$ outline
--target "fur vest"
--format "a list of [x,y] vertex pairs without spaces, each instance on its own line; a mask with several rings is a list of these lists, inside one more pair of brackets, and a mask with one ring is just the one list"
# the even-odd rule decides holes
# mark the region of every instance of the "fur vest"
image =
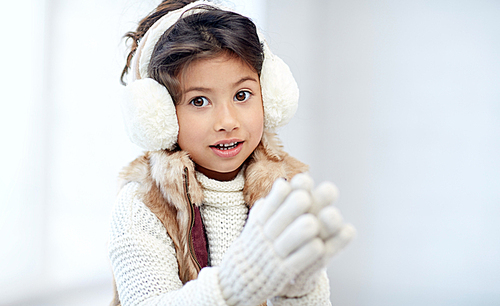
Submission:
[[[146,206],[155,214],[165,227],[174,244],[179,268],[179,277],[183,284],[197,278],[198,273],[202,267],[193,246],[192,232],[196,218],[200,215],[194,213],[203,201],[203,193],[202,188],[195,175],[195,166],[193,162],[185,151],[149,151],[136,159],[123,169],[120,175],[120,188],[129,182],[140,182],[139,192]],[[289,180],[298,173],[307,171],[307,166],[284,152],[275,134],[265,132],[259,145],[246,162],[245,181],[243,192],[246,205],[251,208],[257,200],[267,195],[276,179],[282,177]],[[120,305],[118,295],[115,286],[115,296],[112,305]]]

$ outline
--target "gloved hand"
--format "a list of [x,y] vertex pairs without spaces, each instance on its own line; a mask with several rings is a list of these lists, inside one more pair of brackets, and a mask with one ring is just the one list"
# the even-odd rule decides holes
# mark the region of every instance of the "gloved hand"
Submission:
[[258,305],[267,299],[279,294],[290,281],[297,277],[299,273],[324,257],[325,249],[325,243],[319,238],[320,228],[319,220],[314,215],[307,213],[313,203],[310,192],[303,190],[293,190],[289,183],[282,179],[278,179],[268,196],[256,202],[250,213],[246,224],[241,234],[233,243],[226,253],[219,267],[219,282],[223,296],[228,305]]
[[311,193],[313,201],[308,213],[316,215],[321,224],[319,236],[324,244],[325,250],[324,254],[305,269],[299,273],[299,275],[286,286],[280,294],[281,296],[292,297],[298,297],[303,296],[314,290],[319,279],[321,271],[325,269],[330,259],[337,253],[344,248],[355,235],[355,229],[352,225],[343,223],[343,220],[339,210],[332,205],[338,197],[338,188],[332,183],[326,181],[313,190],[313,181],[308,174],[298,174],[291,180],[291,185],[294,190],[303,190]]

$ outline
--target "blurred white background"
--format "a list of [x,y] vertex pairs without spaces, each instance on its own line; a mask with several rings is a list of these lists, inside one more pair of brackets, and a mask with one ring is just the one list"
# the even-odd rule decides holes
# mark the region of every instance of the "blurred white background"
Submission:
[[[346,0],[293,0],[233,1],[235,7],[252,17],[268,36],[271,48],[289,64],[302,90],[299,110],[292,122],[280,131],[286,150],[311,165],[311,172],[316,181],[333,180],[342,193],[338,205],[346,219],[358,227],[357,239],[329,265],[333,304],[363,306],[500,305],[500,1],[490,0]],[[2,56],[0,129],[2,139],[0,189],[0,305],[107,305],[112,295],[112,279],[106,251],[108,222],[115,195],[117,172],[142,151],[126,139],[119,108],[123,87],[118,83],[126,52],[121,36],[136,26],[137,21],[157,5],[158,1],[119,0],[29,0],[1,2]]]

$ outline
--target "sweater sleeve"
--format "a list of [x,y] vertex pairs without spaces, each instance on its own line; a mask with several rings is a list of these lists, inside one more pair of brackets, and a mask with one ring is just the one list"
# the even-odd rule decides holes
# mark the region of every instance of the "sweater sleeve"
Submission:
[[190,304],[203,305],[226,305],[219,286],[218,277],[218,268],[206,267],[200,272],[198,278],[183,285],[178,275],[178,265],[173,242],[157,217],[146,207],[137,194],[139,183],[128,183],[120,192],[112,214],[111,230],[109,248],[109,255],[120,299],[122,306],[139,305],[186,305]]
[[268,301],[268,306],[320,306],[331,306],[330,297],[329,281],[327,275],[326,270],[321,272],[317,283],[315,289],[308,294],[304,296],[295,298],[279,297],[274,297]]

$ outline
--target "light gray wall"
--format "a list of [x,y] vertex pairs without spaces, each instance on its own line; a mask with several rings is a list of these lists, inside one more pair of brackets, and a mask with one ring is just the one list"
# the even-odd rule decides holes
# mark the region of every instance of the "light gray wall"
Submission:
[[268,0],[268,30],[273,51],[285,59],[296,76],[301,92],[299,113],[281,133],[286,148],[293,154],[309,163],[314,178],[318,181],[327,179],[338,183],[341,195],[338,205],[346,218],[358,228],[358,238],[329,265],[333,305],[496,305],[500,303],[500,123],[500,3],[496,1],[399,1],[395,0],[325,1]]

